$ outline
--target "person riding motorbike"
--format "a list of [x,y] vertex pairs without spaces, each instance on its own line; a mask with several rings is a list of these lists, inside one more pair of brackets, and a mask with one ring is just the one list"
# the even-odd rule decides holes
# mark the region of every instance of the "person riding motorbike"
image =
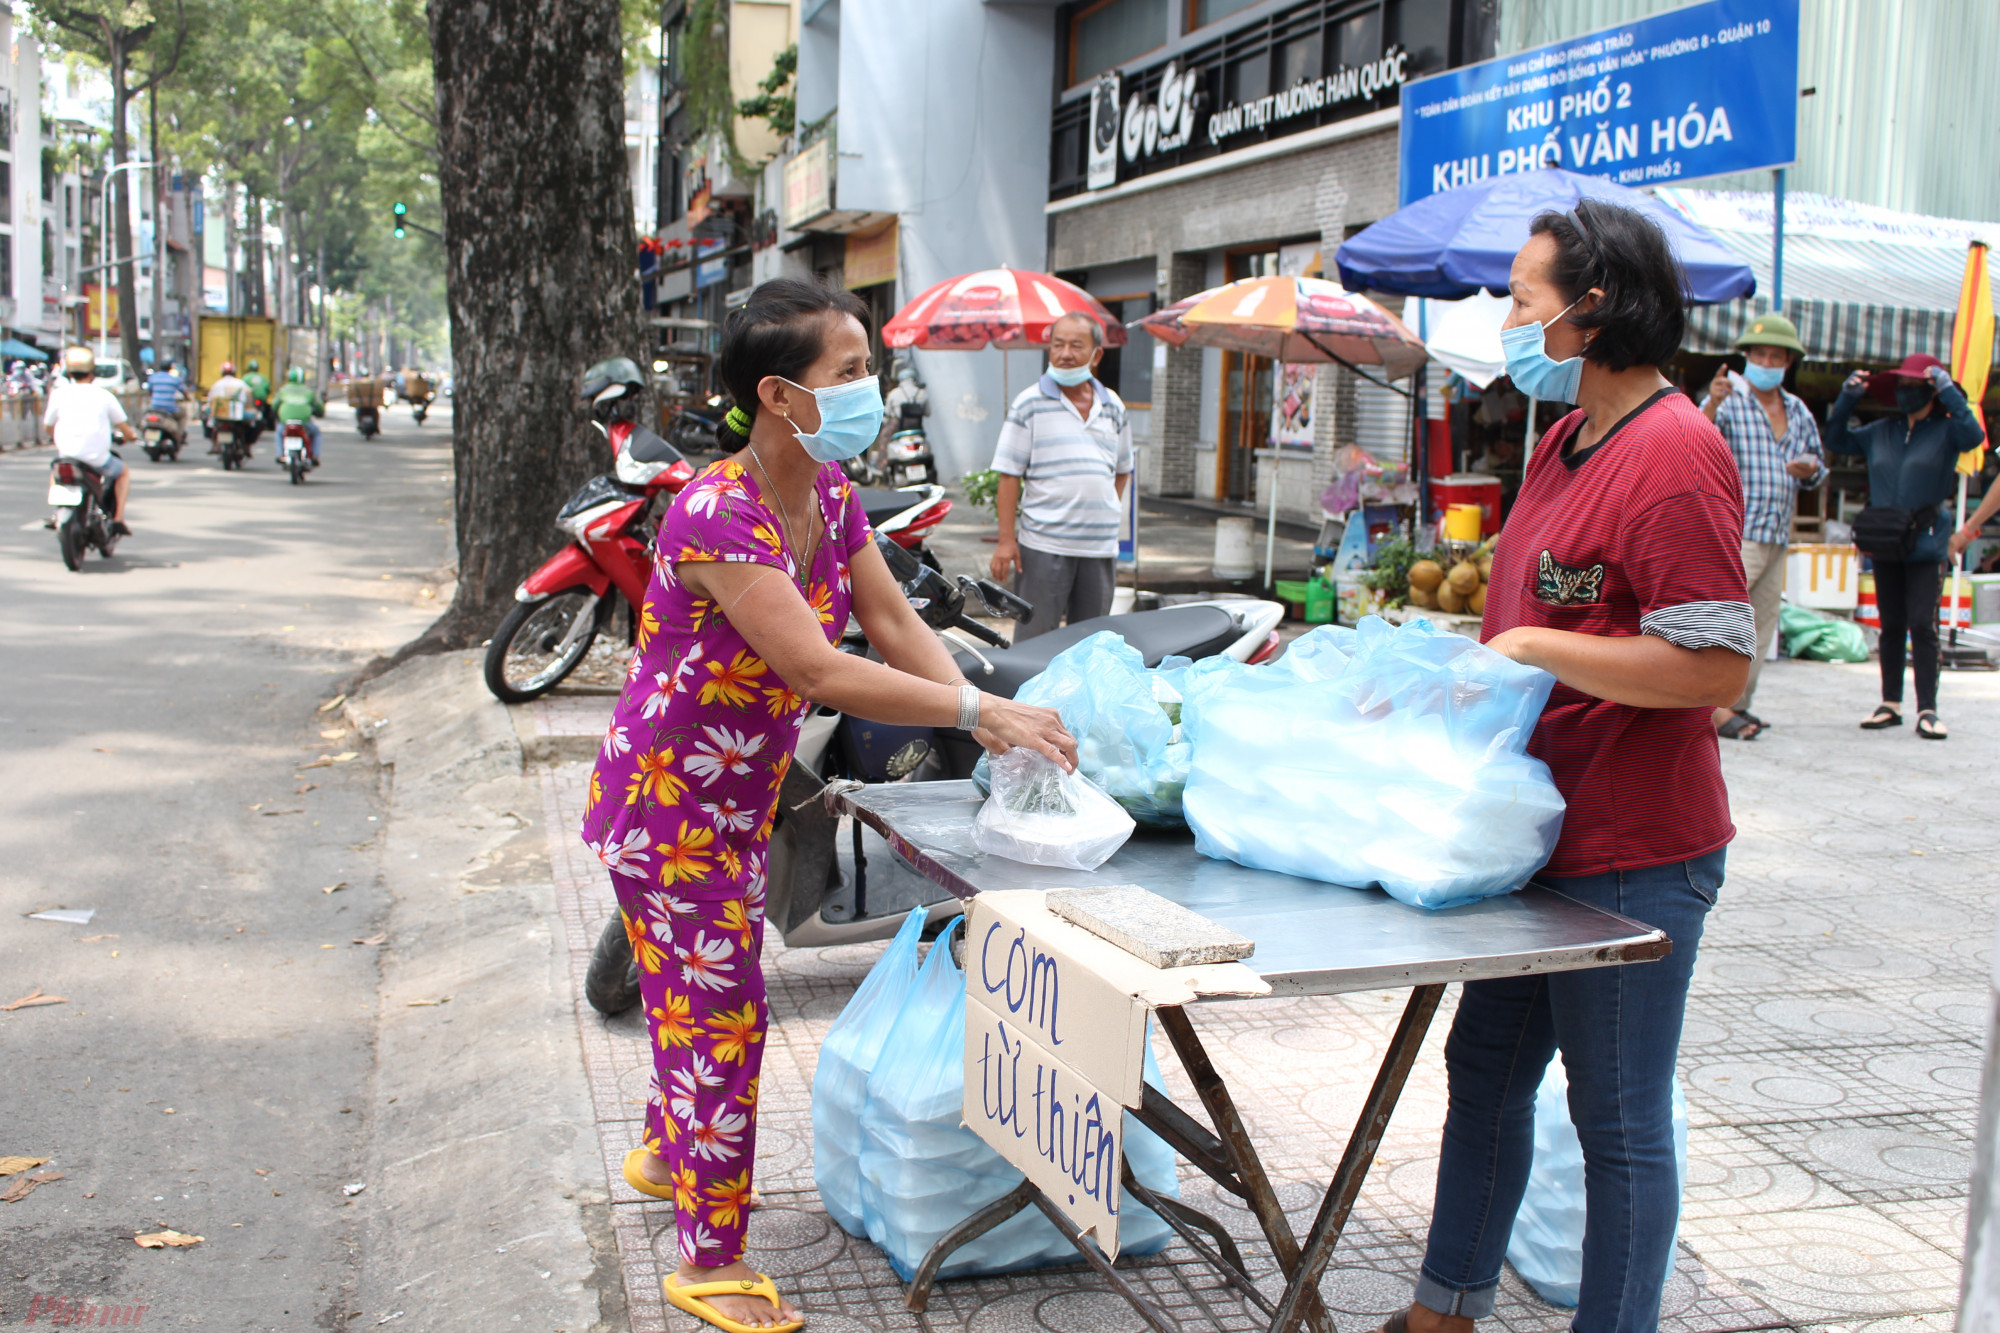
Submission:
[[319,466],[320,427],[314,418],[325,416],[325,403],[315,389],[305,383],[302,367],[294,366],[287,372],[286,383],[277,390],[272,403],[279,423],[303,422],[308,440],[308,458],[312,468]]
[[187,385],[171,359],[163,359],[158,367],[148,376],[149,406],[150,411],[172,421],[176,436],[182,433],[184,404],[187,397]]
[[70,347],[63,352],[64,379],[57,380],[51,389],[43,421],[52,436],[58,457],[84,464],[113,485],[112,529],[120,535],[131,535],[125,520],[131,477],[119,456],[113,450],[114,439],[130,442],[138,438],[116,396],[94,382],[96,355],[86,347]]
[[225,361],[220,368],[221,373],[209,390],[208,405],[211,418],[216,424],[216,434],[209,452],[220,453],[220,430],[225,426],[234,430],[233,421],[220,418],[216,413],[217,405],[227,402],[233,405],[235,412],[233,420],[241,421],[249,419],[249,410],[254,404],[251,387],[246,379],[238,377],[233,362]]
[[272,381],[261,372],[259,361],[254,357],[247,361],[247,369],[242,377],[258,410],[257,424],[262,428],[270,428],[273,422],[272,413]]

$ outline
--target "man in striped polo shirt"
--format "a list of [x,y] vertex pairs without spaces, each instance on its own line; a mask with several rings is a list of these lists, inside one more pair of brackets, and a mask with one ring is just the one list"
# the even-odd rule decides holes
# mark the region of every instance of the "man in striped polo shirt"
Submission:
[[1001,533],[989,567],[995,580],[1005,581],[1019,568],[1014,590],[1035,607],[1033,616],[1016,627],[1015,642],[1109,612],[1114,588],[1121,501],[1134,464],[1130,430],[1123,402],[1092,374],[1103,357],[1103,331],[1093,318],[1072,313],[1056,321],[1051,330],[1048,372],[1014,399],[999,438],[993,468],[1001,475],[996,498]]

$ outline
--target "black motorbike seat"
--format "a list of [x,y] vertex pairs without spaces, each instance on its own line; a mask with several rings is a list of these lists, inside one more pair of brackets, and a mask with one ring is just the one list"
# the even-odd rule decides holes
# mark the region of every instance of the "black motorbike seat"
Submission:
[[856,488],[855,492],[871,527],[878,527],[884,522],[912,507],[920,498],[917,493],[875,488]]
[[1107,630],[1116,632],[1140,652],[1147,668],[1156,667],[1165,656],[1176,655],[1199,659],[1217,654],[1243,635],[1235,617],[1218,605],[1189,605],[1085,620],[1030,639],[1017,647],[1003,649],[981,646],[980,651],[995,667],[988,676],[977,660],[963,650],[956,650],[956,661],[968,680],[985,692],[1011,698],[1025,682],[1044,671],[1057,654],[1095,633]]
[[625,446],[627,454],[636,461],[649,463],[654,462],[671,463],[683,460],[681,452],[659,435],[642,425],[637,425],[629,437]]

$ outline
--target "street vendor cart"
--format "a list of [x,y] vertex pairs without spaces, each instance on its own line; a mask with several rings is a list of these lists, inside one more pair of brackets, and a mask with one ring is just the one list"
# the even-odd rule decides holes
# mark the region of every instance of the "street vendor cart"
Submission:
[[[1408,906],[1377,890],[1354,890],[1201,857],[1187,834],[1141,832],[1094,872],[1044,868],[983,853],[971,834],[983,797],[972,783],[959,781],[830,789],[829,804],[880,833],[908,866],[969,903],[983,892],[1137,885],[1256,943],[1245,963],[1276,996],[1302,996],[1407,987],[1408,1002],[1313,1222],[1302,1240],[1293,1232],[1225,1081],[1180,1003],[1150,1006],[1196,1090],[1207,1124],[1149,1084],[1137,1088],[1125,1103],[1132,1116],[1253,1212],[1286,1285],[1275,1302],[1259,1288],[1223,1224],[1176,1200],[1159,1197],[1124,1170],[1123,1190],[1158,1213],[1184,1242],[1279,1333],[1299,1327],[1333,1333],[1318,1290],[1448,982],[1639,963],[1665,956],[1673,946],[1661,931],[1537,887],[1437,911]],[[1142,1295],[1075,1219],[1076,1198],[1053,1198],[1030,1173],[1014,1191],[976,1212],[938,1242],[915,1273],[906,1297],[910,1310],[923,1311],[938,1273],[952,1252],[1027,1207],[1040,1209],[1091,1266],[1159,1333],[1176,1333],[1174,1320]],[[1009,894],[991,900],[1017,902],[1033,896]]]

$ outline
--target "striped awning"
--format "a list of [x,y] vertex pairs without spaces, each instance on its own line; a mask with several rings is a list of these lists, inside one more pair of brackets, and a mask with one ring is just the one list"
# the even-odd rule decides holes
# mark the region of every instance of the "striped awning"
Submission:
[[[1797,326],[1809,360],[1845,364],[1898,362],[1911,353],[1927,352],[1947,361],[1968,240],[1976,238],[2000,243],[2000,225],[1909,215],[1815,194],[1791,194],[1786,199],[1783,314]],[[1769,194],[1661,188],[1658,196],[1708,229],[1743,256],[1757,274],[1758,295],[1721,304],[1690,307],[1685,350],[1710,354],[1726,353],[1750,321],[1771,311],[1773,201]]]

